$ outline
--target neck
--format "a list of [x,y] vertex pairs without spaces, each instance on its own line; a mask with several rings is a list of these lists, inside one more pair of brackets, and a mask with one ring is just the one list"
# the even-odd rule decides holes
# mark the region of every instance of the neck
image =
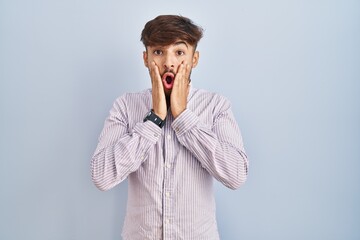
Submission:
[[166,96],[166,99],[167,109],[171,108],[170,107],[170,96]]

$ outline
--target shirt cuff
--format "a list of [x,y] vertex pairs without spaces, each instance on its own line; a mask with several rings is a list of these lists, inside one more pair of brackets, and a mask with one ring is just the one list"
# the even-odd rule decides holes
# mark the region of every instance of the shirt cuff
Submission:
[[149,140],[153,143],[155,144],[160,138],[162,130],[161,128],[154,123],[150,121],[147,121],[143,123],[138,123],[134,128],[134,132],[135,132],[141,136]]
[[199,120],[198,116],[190,110],[188,109],[186,109],[173,121],[172,125],[171,125],[174,130],[178,136],[180,136],[188,131],[198,124]]

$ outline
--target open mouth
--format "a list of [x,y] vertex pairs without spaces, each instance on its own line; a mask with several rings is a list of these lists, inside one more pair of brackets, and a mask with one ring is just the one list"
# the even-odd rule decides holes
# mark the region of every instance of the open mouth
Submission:
[[167,72],[163,74],[162,78],[163,84],[166,89],[172,89],[174,82],[175,76],[174,74],[170,72]]
[[168,84],[171,84],[172,80],[173,82],[173,77],[169,76],[168,77],[167,75],[165,79]]

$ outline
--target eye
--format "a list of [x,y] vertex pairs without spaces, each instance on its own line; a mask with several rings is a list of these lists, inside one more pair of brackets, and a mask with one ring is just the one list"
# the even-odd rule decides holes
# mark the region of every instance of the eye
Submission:
[[184,53],[186,52],[179,50],[178,50],[177,53],[177,55],[181,56],[186,54]]
[[155,50],[152,52],[156,55],[161,55],[163,53],[162,50]]

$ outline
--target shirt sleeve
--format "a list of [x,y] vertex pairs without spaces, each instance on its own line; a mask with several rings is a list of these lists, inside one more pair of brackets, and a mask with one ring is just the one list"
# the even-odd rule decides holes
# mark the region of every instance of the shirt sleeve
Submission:
[[161,129],[153,123],[149,121],[145,122],[139,121],[130,131],[127,117],[126,110],[126,106],[122,98],[118,98],[115,102],[108,117],[105,121],[104,127],[101,133],[97,147],[91,161],[91,173],[93,182],[100,190],[104,191],[110,189],[126,179],[129,174],[137,170],[142,163],[147,159],[147,155],[153,145],[154,146],[161,136]]
[[176,133],[179,142],[191,152],[198,160],[201,164],[213,177],[229,188],[234,189],[238,188],[246,181],[248,170],[248,160],[245,152],[241,134],[230,107],[230,103],[226,100],[224,100],[220,111],[215,115],[212,127],[202,123],[197,115],[192,111],[187,109],[180,114],[174,121],[172,126]]

